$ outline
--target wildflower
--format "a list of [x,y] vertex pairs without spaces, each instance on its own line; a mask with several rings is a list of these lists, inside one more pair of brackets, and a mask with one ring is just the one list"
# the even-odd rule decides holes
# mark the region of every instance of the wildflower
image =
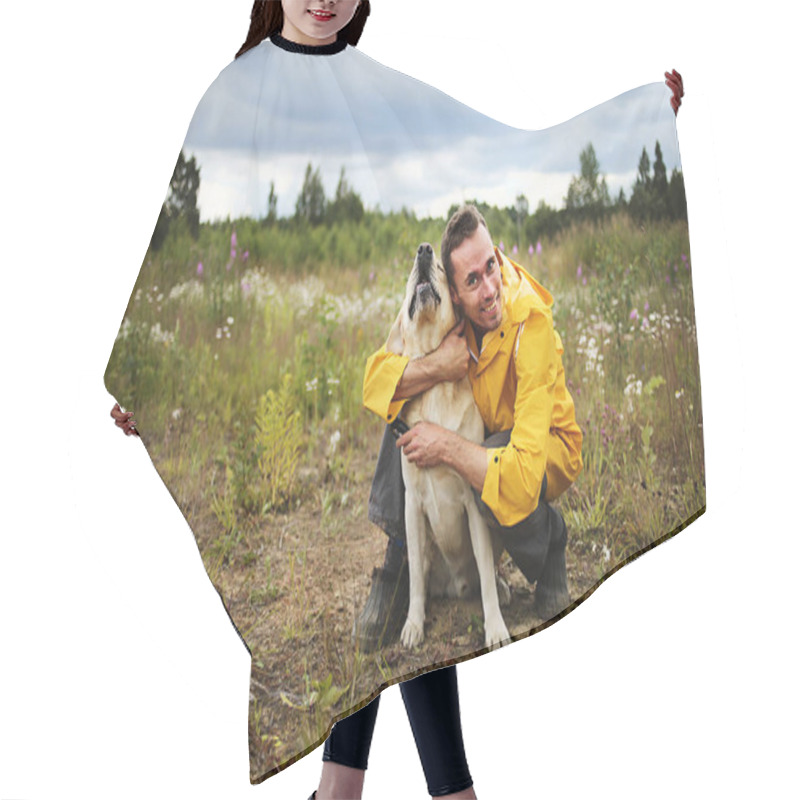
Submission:
[[686,254],[682,253],[681,256],[682,261],[686,264],[688,264],[688,256],[687,258]]
[[237,247],[237,235],[235,229],[234,229],[231,236],[231,248],[234,252]]
[[518,247],[515,243],[512,249],[512,255],[516,256],[518,253]]
[[181,417],[182,410],[181,408],[177,408],[173,410],[171,415],[173,420],[177,420]]
[[234,319],[232,316],[228,316],[226,320],[227,324],[230,325],[234,324]]
[[370,272],[368,278],[369,282],[374,282],[376,275],[375,269],[373,267]]
[[649,302],[645,301],[644,308],[645,313],[649,312],[650,306],[649,307]]
[[579,279],[581,278],[583,273],[582,266],[580,263],[577,269],[577,276]]
[[582,285],[585,286],[587,285],[587,278],[584,276],[582,280]]
[[198,262],[197,269],[197,275],[201,277],[202,277],[203,273],[203,266],[202,262]]
[[504,252],[504,245],[503,241],[500,241],[499,244],[499,248],[501,252]]
[[533,255],[534,253],[534,248],[532,244],[530,244],[528,250],[529,255]]
[[649,322],[647,317],[644,317],[642,321],[642,328],[645,329],[649,327]]
[[247,261],[249,257],[249,250],[245,250],[242,255],[242,258],[244,262],[248,262]]
[[635,307],[630,313],[630,320],[635,321],[638,319],[638,311]]
[[675,399],[678,400],[684,395],[684,390],[682,387],[681,389],[675,392]]
[[221,329],[219,328],[217,328],[216,333],[216,339],[221,339],[223,334]]
[[329,454],[331,455],[335,454],[338,444],[341,438],[341,434],[338,429],[331,434],[329,442]]
[[240,284],[242,290],[245,295],[249,294],[251,290],[251,284],[243,279]]
[[540,240],[537,240],[536,250],[537,254],[537,255],[541,255],[542,251],[542,245]]
[[231,248],[230,255],[231,260],[234,260],[236,257],[236,252],[237,252],[235,248]]

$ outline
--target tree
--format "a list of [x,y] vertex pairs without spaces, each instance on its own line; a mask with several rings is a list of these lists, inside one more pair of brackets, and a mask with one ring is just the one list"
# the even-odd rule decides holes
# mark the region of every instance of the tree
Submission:
[[268,199],[266,220],[265,221],[267,225],[274,225],[277,220],[277,206],[278,198],[275,189],[274,181],[270,181],[270,191]]
[[652,193],[650,214],[653,219],[661,219],[668,216],[668,184],[667,173],[662,154],[660,143],[656,140],[655,149],[655,159],[653,163]]
[[181,150],[171,179],[167,199],[162,206],[151,241],[151,248],[157,251],[161,247],[173,222],[184,219],[192,238],[197,239],[199,234],[199,212],[197,206],[197,196],[200,184],[200,171],[194,156],[187,160]]
[[311,162],[307,166],[302,188],[297,200],[295,216],[300,220],[304,220],[312,225],[317,225],[322,223],[325,217],[326,201],[324,189],[319,168],[313,170]]
[[516,197],[514,208],[509,209],[512,220],[515,222],[517,230],[517,243],[521,248],[523,244],[523,229],[529,213],[529,202],[527,198],[523,193]]
[[681,171],[675,168],[671,175],[668,190],[668,201],[667,205],[670,219],[687,219],[687,211],[683,176]]
[[361,198],[350,186],[345,177],[345,169],[343,165],[341,172],[334,199],[328,206],[326,217],[330,225],[347,221],[360,222],[364,214],[364,207]]
[[632,191],[629,207],[631,215],[640,222],[650,217],[652,186],[652,179],[650,173],[650,160],[645,147],[639,159],[637,175]]
[[605,176],[601,176],[599,163],[593,146],[590,142],[580,154],[580,176],[573,177],[568,188],[568,192],[564,200],[567,211],[579,217],[599,218],[611,204]]

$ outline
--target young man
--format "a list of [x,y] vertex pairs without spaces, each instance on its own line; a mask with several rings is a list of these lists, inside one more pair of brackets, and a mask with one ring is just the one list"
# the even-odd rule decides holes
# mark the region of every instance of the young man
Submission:
[[[435,352],[415,361],[388,351],[385,345],[368,359],[364,379],[364,405],[389,423],[380,450],[369,505],[369,518],[391,536],[383,568],[374,570],[370,596],[354,628],[354,635],[366,651],[391,642],[399,635],[408,608],[408,576],[405,552],[404,497],[399,449],[421,469],[444,463],[456,470],[471,484],[490,526],[501,531],[505,549],[529,581],[536,584],[535,610],[545,620],[569,605],[565,559],[566,527],[560,512],[549,504],[572,484],[582,470],[581,450],[582,434],[576,422],[574,404],[565,384],[560,337],[553,328],[550,293],[525,271],[495,248],[483,217],[474,206],[461,207],[449,221],[442,240],[441,257],[448,276],[452,300],[465,318],[448,334]],[[481,446],[435,424],[420,422],[395,440],[390,431],[406,400],[442,381],[457,380],[467,374],[489,437]]]

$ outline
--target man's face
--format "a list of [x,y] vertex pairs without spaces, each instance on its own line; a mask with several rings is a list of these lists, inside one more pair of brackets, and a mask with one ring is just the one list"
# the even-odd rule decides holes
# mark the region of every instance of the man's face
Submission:
[[500,326],[502,318],[502,287],[501,272],[490,236],[485,227],[479,225],[475,232],[451,253],[453,277],[450,289],[453,302],[473,324],[477,331],[484,333]]

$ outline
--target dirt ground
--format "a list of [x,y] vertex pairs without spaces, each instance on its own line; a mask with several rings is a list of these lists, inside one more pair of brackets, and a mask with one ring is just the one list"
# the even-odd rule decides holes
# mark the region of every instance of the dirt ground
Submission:
[[[374,462],[365,459],[364,464],[350,464],[352,479],[346,492],[317,491],[317,502],[307,500],[294,512],[254,518],[241,523],[239,536],[219,549],[219,524],[211,514],[193,525],[206,566],[237,628],[252,652],[249,734],[252,782],[259,782],[319,746],[328,735],[332,722],[367,704],[384,687],[412,677],[433,666],[445,666],[485,652],[481,597],[429,600],[426,610],[425,642],[409,651],[398,641],[374,653],[364,654],[350,641],[353,624],[369,594],[373,567],[383,564],[387,536],[367,519],[366,509]],[[506,625],[514,638],[523,638],[552,623],[533,614],[533,588],[504,553],[499,570],[511,588],[511,604],[502,610]],[[587,596],[599,582],[598,555],[568,540],[567,563],[571,603],[562,616]],[[305,475],[311,486],[323,476]]]

